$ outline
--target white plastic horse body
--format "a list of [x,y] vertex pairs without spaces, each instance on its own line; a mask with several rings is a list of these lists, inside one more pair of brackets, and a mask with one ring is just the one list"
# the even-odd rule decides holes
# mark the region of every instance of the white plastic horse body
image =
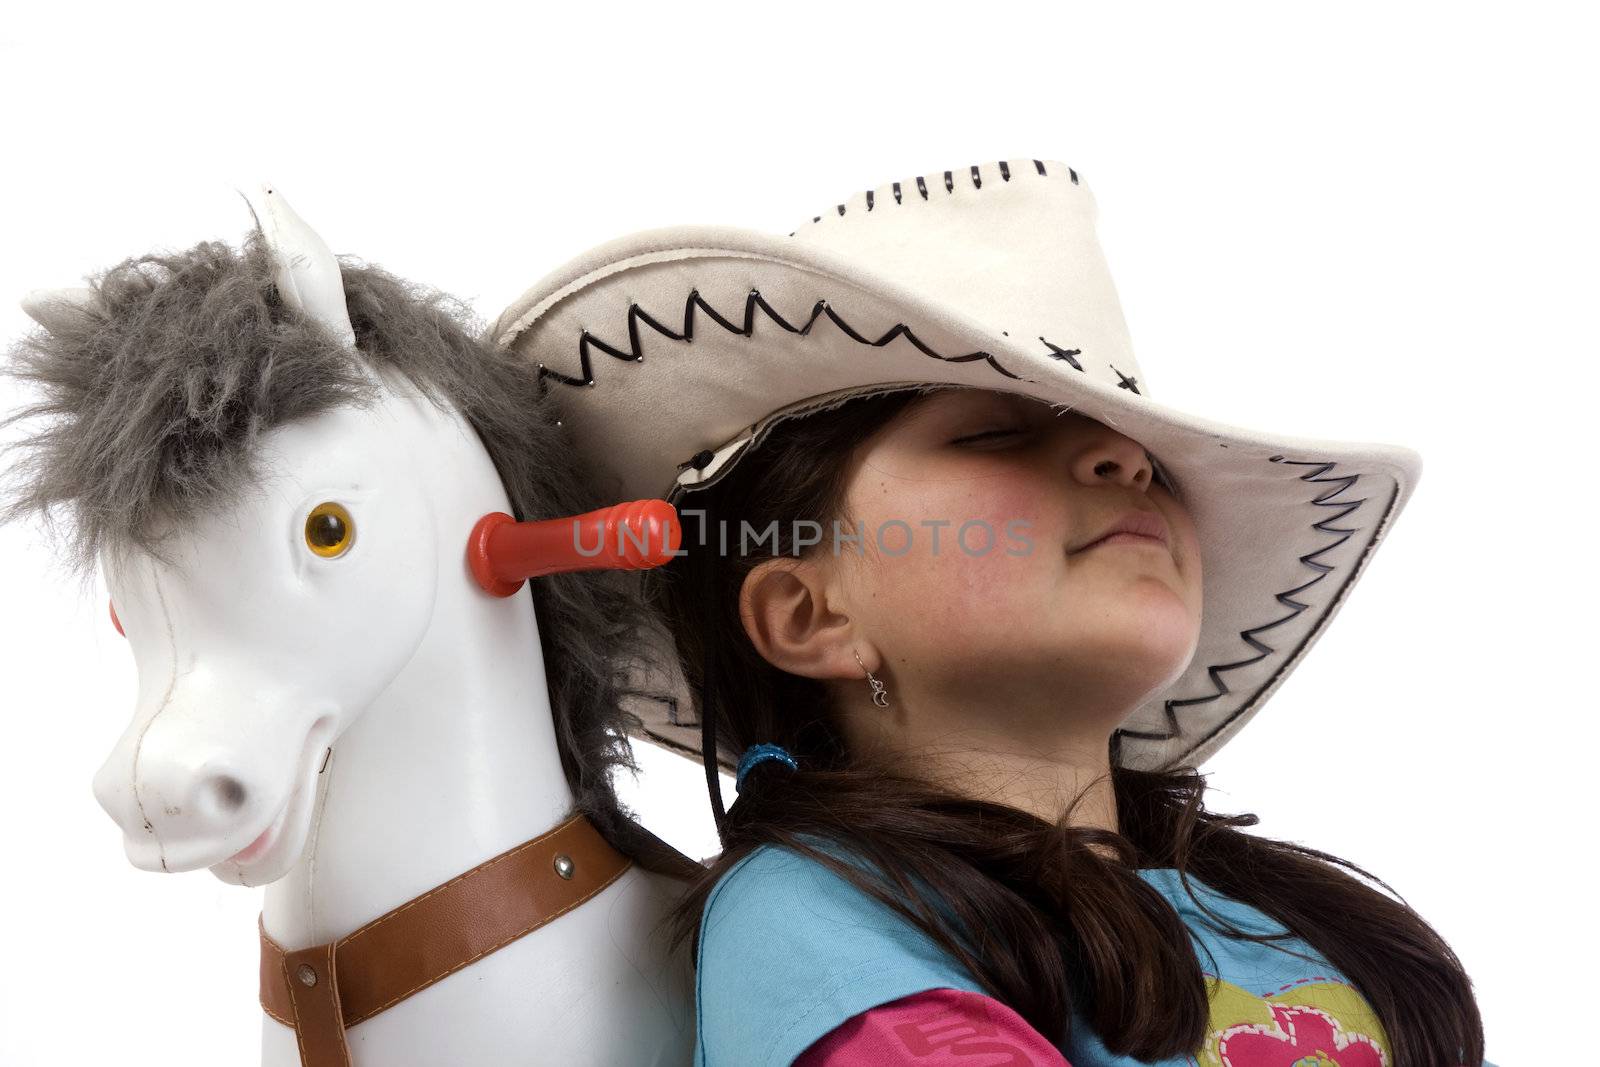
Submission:
[[[465,420],[386,374],[380,403],[369,408],[346,406],[276,428],[264,436],[259,491],[174,533],[170,566],[136,550],[101,555],[112,602],[137,662],[138,696],[134,719],[94,779],[95,796],[125,831],[128,858],[141,869],[170,872],[208,868],[224,882],[266,887],[262,920],[268,934],[288,951],[338,939],[405,901],[554,826],[570,812],[573,798],[559,760],[535,613],[526,594],[503,599],[483,593],[468,571],[464,545],[475,520],[491,511],[511,511],[507,494],[487,451]],[[347,1030],[354,1064],[687,1064],[693,1043],[691,979],[684,954],[667,954],[658,922],[681,893],[681,883],[635,866],[583,905]],[[310,550],[305,533],[307,514],[326,501],[344,505],[353,523],[349,549],[331,559]],[[262,1063],[287,1066],[301,1062],[294,1031],[263,1013]]]

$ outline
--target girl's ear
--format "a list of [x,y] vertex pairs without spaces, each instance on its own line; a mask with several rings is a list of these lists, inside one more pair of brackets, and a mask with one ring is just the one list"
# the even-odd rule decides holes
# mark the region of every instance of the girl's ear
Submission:
[[746,633],[760,655],[777,668],[794,674],[817,679],[858,677],[861,673],[851,653],[856,636],[851,617],[836,610],[829,600],[828,575],[824,561],[814,558],[775,558],[761,562],[746,576],[740,591],[740,616]]

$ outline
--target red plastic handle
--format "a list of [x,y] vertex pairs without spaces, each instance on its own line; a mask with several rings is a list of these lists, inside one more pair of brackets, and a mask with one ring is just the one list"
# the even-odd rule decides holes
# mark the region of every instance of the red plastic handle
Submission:
[[667,563],[680,546],[681,534],[675,507],[663,499],[645,499],[618,504],[573,517],[521,522],[502,512],[486,514],[475,525],[468,542],[468,563],[475,578],[485,591],[502,598],[516,593],[526,579],[559,572],[602,569],[643,569]]

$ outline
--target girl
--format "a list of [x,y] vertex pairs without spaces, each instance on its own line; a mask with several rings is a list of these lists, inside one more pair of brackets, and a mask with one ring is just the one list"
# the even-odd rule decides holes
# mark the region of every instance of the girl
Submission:
[[[1209,813],[1199,763],[1239,730],[1322,632],[1414,487],[1421,461],[1408,449],[1256,434],[1151,403],[1093,233],[1094,202],[1071,167],[1024,159],[875,188],[786,239],[710,227],[650,231],[603,246],[543,280],[499,321],[499,340],[537,359],[579,444],[616,475],[619,496],[670,494],[684,519],[683,555],[646,577],[687,675],[698,719],[679,701],[640,721],[639,734],[701,757],[724,850],[681,902],[674,935],[690,941],[697,965],[697,1064],[1200,1064],[1444,1067],[1487,1062],[1470,980],[1448,945],[1411,908],[1348,874],[1361,868],[1314,849],[1240,832],[1256,818]],[[717,766],[735,771],[738,801],[723,811]]]

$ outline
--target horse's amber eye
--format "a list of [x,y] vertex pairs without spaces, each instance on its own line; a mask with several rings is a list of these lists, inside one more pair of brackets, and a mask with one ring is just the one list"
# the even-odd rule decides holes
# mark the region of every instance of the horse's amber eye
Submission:
[[316,506],[307,517],[305,528],[305,537],[308,547],[317,555],[326,558],[337,557],[349,549],[354,537],[354,523],[348,511],[340,504],[333,502],[325,502]]

